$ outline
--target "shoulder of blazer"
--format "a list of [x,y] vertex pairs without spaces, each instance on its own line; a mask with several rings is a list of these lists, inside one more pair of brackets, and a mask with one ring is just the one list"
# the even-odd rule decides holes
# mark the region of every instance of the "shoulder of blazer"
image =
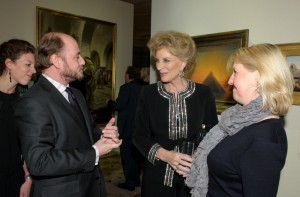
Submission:
[[212,91],[210,87],[204,84],[195,83],[196,85],[196,92],[198,92],[200,94],[208,94],[208,95],[212,94]]
[[55,87],[52,83],[43,76],[41,75],[35,84],[31,87],[28,90],[24,96],[28,96],[37,98],[42,99],[48,98],[50,93],[52,96],[53,94],[57,94],[57,95],[61,94]]
[[53,88],[54,86],[50,81],[43,76],[41,75],[39,78],[39,79],[36,84],[38,85],[39,84],[43,87],[49,89]]
[[[124,90],[127,94],[127,91],[136,90],[137,90],[141,89],[142,85],[141,84],[134,81],[127,83],[122,85],[121,87],[120,85],[120,91],[121,89]],[[130,93],[129,91],[128,93]]]
[[151,84],[146,86],[142,86],[142,88],[148,91],[157,91],[158,90],[158,86],[157,83],[153,83],[155,84]]
[[210,87],[204,84],[196,83],[195,81],[196,88],[199,89],[203,90],[210,91]]

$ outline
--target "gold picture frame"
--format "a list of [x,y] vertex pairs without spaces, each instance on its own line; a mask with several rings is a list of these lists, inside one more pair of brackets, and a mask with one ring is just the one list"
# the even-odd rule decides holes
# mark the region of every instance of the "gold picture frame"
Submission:
[[227,71],[226,67],[229,56],[237,49],[241,47],[248,47],[249,32],[248,28],[241,30],[233,31],[197,36],[193,37],[198,51],[196,62],[194,69],[188,74],[188,78],[196,82],[208,85],[211,89],[215,97],[216,101],[216,105],[218,114],[219,114],[226,109],[231,106],[235,104],[232,95],[232,88],[227,83],[229,78],[231,74]]
[[75,82],[69,85],[79,88],[86,98],[89,107],[96,123],[101,125],[107,122],[112,117],[112,113],[106,105],[106,100],[114,98],[115,86],[115,59],[116,37],[117,24],[72,14],[40,7],[36,6],[36,17],[37,21],[36,26],[36,30],[37,44],[45,33],[52,31],[59,32],[63,32],[70,35],[76,39],[80,48],[81,55],[85,60],[86,63],[84,72],[85,78],[79,82]]
[[285,56],[288,63],[291,71],[294,77],[295,83],[295,87],[293,95],[293,104],[296,105],[300,105],[300,43],[285,43],[283,44],[275,44],[279,47],[283,54]]

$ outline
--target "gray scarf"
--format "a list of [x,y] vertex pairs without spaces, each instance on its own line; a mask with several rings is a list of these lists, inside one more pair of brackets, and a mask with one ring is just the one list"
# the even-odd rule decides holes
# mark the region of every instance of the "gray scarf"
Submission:
[[191,193],[193,197],[205,197],[208,190],[208,180],[209,182],[208,174],[207,157],[211,150],[227,136],[231,136],[235,134],[242,129],[252,124],[260,121],[271,114],[270,109],[262,109],[262,97],[260,96],[248,104],[244,106],[238,104],[226,110],[221,114],[221,118],[219,123],[210,130],[199,145],[196,151],[191,170],[186,180],[187,186],[191,188]]

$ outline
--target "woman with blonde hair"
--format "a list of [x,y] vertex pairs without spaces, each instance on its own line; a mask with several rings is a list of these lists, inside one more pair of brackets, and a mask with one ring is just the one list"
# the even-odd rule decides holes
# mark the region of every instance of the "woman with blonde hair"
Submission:
[[270,44],[260,44],[245,48],[238,49],[230,58],[228,62],[228,67],[234,70],[228,82],[233,88],[233,97],[237,104],[226,110],[221,115],[220,122],[210,130],[198,147],[193,162],[191,170],[186,182],[191,189],[192,196],[198,197],[253,196],[258,197],[262,196],[275,197],[277,192],[280,177],[280,173],[285,163],[287,152],[287,139],[283,124],[281,117],[286,115],[292,103],[293,85],[293,78],[285,59],[280,50],[277,46]]

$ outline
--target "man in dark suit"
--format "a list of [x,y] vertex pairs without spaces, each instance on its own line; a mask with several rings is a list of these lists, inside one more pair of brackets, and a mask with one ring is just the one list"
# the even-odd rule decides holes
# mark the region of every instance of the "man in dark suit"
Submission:
[[132,139],[133,125],[138,98],[140,91],[142,86],[140,76],[140,70],[138,67],[128,66],[125,76],[125,84],[120,87],[119,95],[116,101],[110,100],[108,102],[108,106],[114,110],[118,111],[118,115],[117,124],[119,129],[120,135],[123,141],[120,147],[120,151],[123,170],[125,178],[125,183],[119,183],[118,186],[119,188],[126,189],[132,191],[136,188],[135,187],[140,185],[140,172],[141,170],[140,165],[140,161],[142,157],[138,151],[132,143]]
[[83,77],[83,67],[85,63],[81,56],[77,42],[71,36],[61,33],[55,32],[51,32],[44,35],[36,51],[36,59],[37,67],[43,71],[38,80],[19,101],[15,104],[15,112],[18,132],[24,157],[33,179],[33,196],[46,197],[51,196],[94,197],[105,196],[104,181],[98,163],[100,156],[108,153],[114,148],[119,147],[122,141],[118,139],[118,132],[117,127],[113,125],[115,120],[112,118],[102,131],[94,124],[92,117],[80,91],[74,88],[69,88],[69,83],[75,80],[81,80]]

